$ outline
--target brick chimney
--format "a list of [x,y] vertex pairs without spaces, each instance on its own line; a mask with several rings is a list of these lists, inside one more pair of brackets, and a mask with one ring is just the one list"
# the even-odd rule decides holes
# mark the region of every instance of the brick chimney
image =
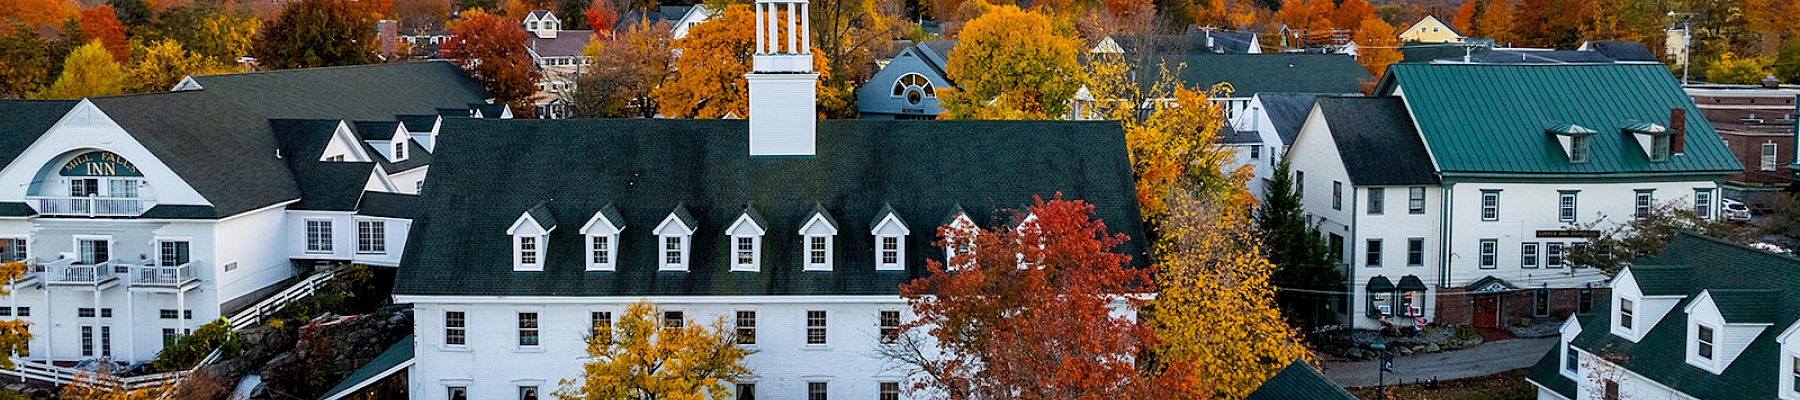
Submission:
[[390,57],[394,56],[396,52],[397,42],[399,40],[398,31],[398,21],[394,20],[381,20],[377,22],[377,38],[380,48],[380,53],[385,56]]
[[1670,109],[1670,116],[1669,129],[1672,131],[1670,143],[1670,152],[1674,154],[1680,154],[1684,153],[1684,146],[1686,129],[1685,116],[1685,108],[1678,107]]

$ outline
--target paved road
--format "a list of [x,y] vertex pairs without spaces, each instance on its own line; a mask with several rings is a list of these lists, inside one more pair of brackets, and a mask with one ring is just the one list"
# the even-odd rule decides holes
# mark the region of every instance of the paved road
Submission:
[[[1455,351],[1399,357],[1395,359],[1394,371],[1385,375],[1386,383],[1393,384],[1397,379],[1409,382],[1425,380],[1434,377],[1443,380],[1483,376],[1531,366],[1557,344],[1558,338],[1517,339],[1488,343],[1472,348]],[[1378,360],[1357,362],[1325,362],[1323,372],[1330,380],[1344,387],[1377,386]]]

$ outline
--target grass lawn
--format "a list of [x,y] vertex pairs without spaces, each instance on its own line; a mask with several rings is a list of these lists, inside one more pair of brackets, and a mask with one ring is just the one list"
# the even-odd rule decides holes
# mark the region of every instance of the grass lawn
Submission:
[[[1535,388],[1525,380],[1527,369],[1517,369],[1498,374],[1480,377],[1441,381],[1437,389],[1429,390],[1418,384],[1412,384],[1388,387],[1389,400],[1531,400],[1536,398]],[[1357,388],[1348,390],[1360,399],[1369,400],[1380,398],[1375,388]]]

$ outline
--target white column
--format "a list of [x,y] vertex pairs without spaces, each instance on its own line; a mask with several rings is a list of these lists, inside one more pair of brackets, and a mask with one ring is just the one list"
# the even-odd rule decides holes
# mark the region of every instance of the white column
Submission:
[[788,28],[787,32],[788,48],[788,53],[793,54],[799,53],[797,47],[798,43],[796,39],[797,33],[797,24],[798,15],[796,11],[795,3],[787,3],[788,7]]
[[[45,276],[40,276],[40,289],[44,294],[44,305],[40,315],[43,315],[42,333],[45,348],[43,360],[47,361],[51,360],[54,355],[53,342],[51,335],[53,331],[53,317],[54,313],[51,306],[50,288],[46,282],[49,277]],[[37,336],[36,332],[33,336]]]
[[800,49],[799,53],[804,54],[810,54],[810,30],[809,7],[805,5],[799,5],[800,13],[800,19],[799,24],[801,29],[800,42]]
[[136,344],[134,295],[128,290],[124,293],[127,300],[126,304],[127,306],[124,314],[127,322],[124,332],[125,336],[124,347],[127,361],[136,361],[135,344]]
[[763,15],[764,3],[757,3],[753,5],[756,7],[755,30],[756,49],[755,53],[766,53],[765,35],[765,27],[763,19],[760,17]]
[[769,38],[769,49],[768,53],[778,53],[780,46],[780,36],[776,35],[779,26],[778,19],[778,9],[774,3],[767,3],[768,10],[767,15],[768,23],[767,23]]
[[[178,335],[184,335],[188,329],[187,313],[185,305],[185,291],[181,290],[178,287],[176,291],[177,297],[177,307],[176,312],[177,314],[178,326],[176,331]],[[229,326],[226,327],[229,331]]]

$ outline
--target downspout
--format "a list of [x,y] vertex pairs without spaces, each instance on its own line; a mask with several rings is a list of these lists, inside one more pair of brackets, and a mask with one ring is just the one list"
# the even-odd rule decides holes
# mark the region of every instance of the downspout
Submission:
[[1440,226],[1440,265],[1439,284],[1440,288],[1448,287],[1451,280],[1450,249],[1449,245],[1453,231],[1452,220],[1453,222],[1453,190],[1454,182],[1445,181],[1442,190],[1442,214]]

